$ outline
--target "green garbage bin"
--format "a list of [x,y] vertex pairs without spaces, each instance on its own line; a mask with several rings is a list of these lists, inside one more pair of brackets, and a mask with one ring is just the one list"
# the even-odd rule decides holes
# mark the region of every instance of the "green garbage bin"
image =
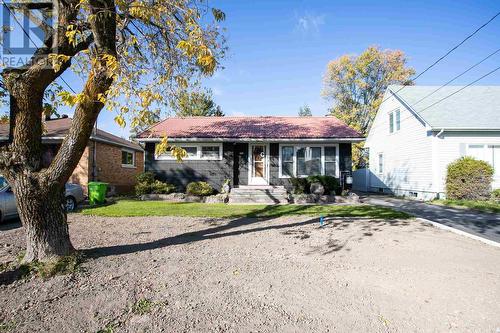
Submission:
[[105,198],[108,184],[103,182],[89,182],[88,185],[88,189],[89,201],[90,205],[102,204],[105,202]]

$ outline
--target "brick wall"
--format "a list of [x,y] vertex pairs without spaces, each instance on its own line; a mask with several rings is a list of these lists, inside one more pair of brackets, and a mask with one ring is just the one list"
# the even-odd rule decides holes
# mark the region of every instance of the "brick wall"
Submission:
[[[133,188],[136,182],[135,177],[138,174],[144,172],[144,161],[143,152],[135,152],[135,167],[128,167],[122,166],[122,147],[96,142],[96,181],[108,182],[114,188],[116,193],[121,194],[133,192]],[[95,143],[91,142],[89,151],[89,178],[92,174],[92,156]]]
[[91,173],[89,155],[89,147],[86,147],[84,152],[78,164],[69,179],[68,182],[82,185],[85,194],[87,194],[87,187],[89,179]]

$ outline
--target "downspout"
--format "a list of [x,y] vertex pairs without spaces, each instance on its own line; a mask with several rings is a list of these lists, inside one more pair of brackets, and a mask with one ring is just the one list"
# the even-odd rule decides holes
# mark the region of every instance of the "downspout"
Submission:
[[441,136],[439,135],[442,135],[444,131],[444,128],[443,128],[439,131],[441,132],[437,132],[439,133],[435,136],[438,138]]

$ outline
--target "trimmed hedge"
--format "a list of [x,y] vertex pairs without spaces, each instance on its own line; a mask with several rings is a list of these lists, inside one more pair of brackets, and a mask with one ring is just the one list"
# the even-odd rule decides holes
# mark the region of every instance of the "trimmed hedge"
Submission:
[[325,194],[329,195],[338,193],[340,189],[340,184],[337,178],[331,176],[313,175],[306,178],[291,178],[291,182],[293,187],[293,194],[306,194],[310,193],[310,185],[316,182],[321,183],[325,189]]
[[136,176],[137,183],[135,186],[135,191],[136,195],[153,194],[168,194],[173,192],[177,189],[174,185],[156,180],[154,178],[154,174],[151,172],[145,172]]
[[325,194],[329,195],[332,194],[336,194],[340,189],[340,184],[337,178],[331,176],[327,176],[316,175],[307,177],[307,182],[308,180],[309,185],[315,182],[318,182],[322,184],[325,189]]
[[492,178],[495,170],[486,162],[465,156],[449,164],[447,168],[446,185],[446,193],[447,199],[456,200],[487,200],[490,198]]
[[186,189],[186,193],[190,195],[203,196],[207,196],[211,195],[214,191],[214,190],[211,185],[206,182],[200,181],[196,182],[192,182],[187,185]]

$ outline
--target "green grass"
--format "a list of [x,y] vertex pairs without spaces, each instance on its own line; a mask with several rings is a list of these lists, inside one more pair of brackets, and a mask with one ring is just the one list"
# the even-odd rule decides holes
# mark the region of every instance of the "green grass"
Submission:
[[229,218],[252,217],[274,217],[294,215],[317,215],[347,217],[363,217],[389,219],[406,218],[412,217],[410,215],[387,208],[365,205],[354,205],[350,206],[340,205],[238,205],[194,203],[175,203],[156,201],[121,200],[115,204],[103,207],[83,209],[82,213],[86,215],[113,217],[154,216],[173,216],[196,217]]
[[474,209],[486,212],[500,213],[500,203],[493,201],[485,201],[463,200],[435,200],[431,202],[432,204],[448,206],[463,207]]

